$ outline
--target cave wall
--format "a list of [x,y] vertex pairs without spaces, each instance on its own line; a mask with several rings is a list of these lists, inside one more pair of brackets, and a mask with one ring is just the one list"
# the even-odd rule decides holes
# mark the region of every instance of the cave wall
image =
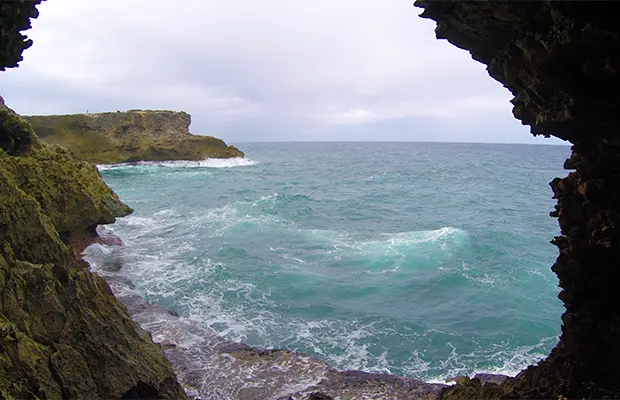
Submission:
[[555,136],[573,143],[572,155],[564,165],[571,173],[550,183],[558,203],[551,215],[558,218],[562,234],[553,240],[560,253],[552,269],[559,277],[560,297],[565,306],[561,339],[547,359],[521,373],[516,379],[507,381],[502,387],[483,387],[477,382],[471,381],[446,391],[444,398],[478,398],[483,395],[494,397],[519,397],[620,398],[620,292],[617,288],[620,276],[620,141],[619,128],[620,104],[618,72],[620,68],[620,26],[617,22],[617,7],[614,2],[574,1],[445,1],[419,0],[414,4],[425,9],[420,16],[437,21],[436,36],[468,51],[474,59],[486,65],[489,75],[503,84],[513,95],[513,114],[536,135]]
[[33,41],[21,32],[31,28],[31,18],[37,18],[39,14],[37,7],[43,0],[14,0],[1,2],[0,3],[0,71],[4,71],[7,68],[12,68],[17,67],[19,62],[23,60],[22,52],[31,46]]

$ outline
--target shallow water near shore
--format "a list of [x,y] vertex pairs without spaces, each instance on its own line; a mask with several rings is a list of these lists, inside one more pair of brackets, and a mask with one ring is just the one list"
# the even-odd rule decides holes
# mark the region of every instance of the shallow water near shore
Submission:
[[248,160],[210,160],[202,162],[145,163],[100,167],[104,179],[136,213],[107,228],[123,239],[124,247],[95,245],[87,252],[94,269],[132,280],[135,292],[151,302],[173,308],[182,318],[203,329],[182,340],[198,340],[202,332],[260,347],[281,348],[304,352],[337,368],[391,373],[428,381],[440,381],[456,375],[489,372],[512,374],[546,356],[557,341],[562,310],[555,276],[550,269],[558,250],[548,242],[560,232],[556,220],[548,216],[554,204],[548,182],[567,173],[560,167],[570,150],[562,146],[402,143],[267,143],[240,145]]

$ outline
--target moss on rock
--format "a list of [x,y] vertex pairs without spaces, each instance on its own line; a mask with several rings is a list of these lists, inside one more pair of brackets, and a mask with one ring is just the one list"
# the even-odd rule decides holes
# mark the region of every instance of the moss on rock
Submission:
[[42,144],[29,126],[11,111],[0,106],[0,224],[0,398],[12,399],[31,398],[146,398],[186,398],[160,348],[129,316],[124,306],[116,300],[105,281],[89,271],[85,263],[77,260],[67,243],[71,237],[87,234],[96,224],[113,222],[115,218],[131,212],[105,184],[91,164],[76,160],[66,149]]
[[40,116],[23,117],[30,122],[41,139],[47,143],[65,146],[78,158],[98,164],[141,161],[198,160],[206,158],[220,158],[243,157],[244,153],[233,146],[228,146],[223,140],[209,136],[192,135],[189,131],[191,117],[186,112],[132,110],[125,112],[114,112],[91,114]]

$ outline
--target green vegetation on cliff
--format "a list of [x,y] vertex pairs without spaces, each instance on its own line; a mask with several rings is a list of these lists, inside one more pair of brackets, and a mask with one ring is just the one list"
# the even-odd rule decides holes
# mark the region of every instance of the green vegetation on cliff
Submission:
[[[103,181],[93,164],[75,159],[65,148],[43,144],[28,123],[6,107],[0,96],[0,399],[86,399],[141,398],[184,399],[185,395],[160,347],[129,316],[125,307],[116,299],[105,281],[89,271],[87,264],[77,259],[69,244],[93,238],[95,225],[115,222],[116,217],[124,216],[132,212]],[[21,52],[32,44],[21,31],[30,28],[30,19],[38,15],[37,6],[41,0],[14,0],[0,3],[0,70],[17,66],[22,59]]]
[[220,158],[243,157],[244,153],[233,146],[228,146],[223,140],[209,136],[192,135],[189,131],[191,116],[184,112],[131,110],[126,112],[110,112],[106,113],[23,117],[32,125],[37,134],[44,142],[65,146],[78,158],[98,164],[143,161],[188,160],[200,160],[206,158]]
[[116,218],[132,212],[102,180],[94,166],[87,162],[76,160],[66,149],[41,143],[28,123],[0,103],[0,399],[40,398],[56,399],[65,398],[185,398],[184,394],[160,348],[129,316],[124,306],[116,300],[106,282],[88,270],[88,265],[77,260],[67,242],[91,234],[97,224],[112,223]]

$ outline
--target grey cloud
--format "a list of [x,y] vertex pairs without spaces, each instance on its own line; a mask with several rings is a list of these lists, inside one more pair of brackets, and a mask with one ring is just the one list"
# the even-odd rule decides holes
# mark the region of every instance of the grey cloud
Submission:
[[8,102],[21,113],[62,113],[139,108],[183,109],[193,114],[193,132],[215,134],[231,141],[290,140],[411,140],[537,142],[511,115],[510,94],[487,75],[484,66],[472,60],[467,53],[434,38],[434,23],[416,17],[421,12],[406,1],[353,0],[298,2],[287,0],[186,0],[173,3],[161,0],[56,0],[40,6],[41,15],[28,35],[35,41],[20,68],[0,75],[0,89]]

